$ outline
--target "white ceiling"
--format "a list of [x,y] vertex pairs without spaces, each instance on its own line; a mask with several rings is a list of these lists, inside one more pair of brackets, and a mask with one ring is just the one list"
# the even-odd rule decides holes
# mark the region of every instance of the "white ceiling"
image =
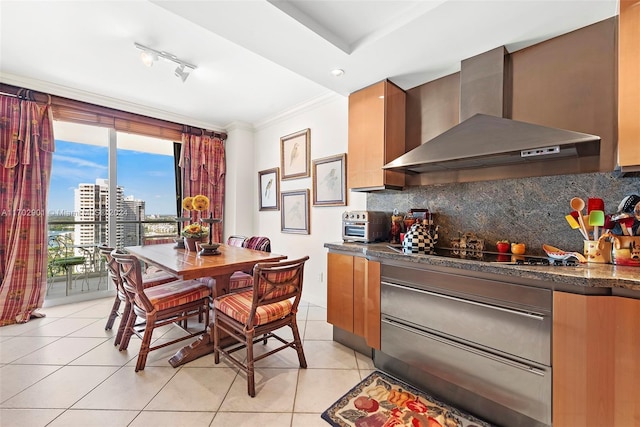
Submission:
[[[211,129],[223,129],[236,122],[259,126],[289,110],[299,108],[335,93],[345,95],[387,77],[406,90],[457,71],[462,60],[502,45],[511,52],[616,15],[618,9],[617,0],[502,0],[498,1],[458,0],[387,1],[383,0],[210,0],[50,1],[0,0],[0,81],[142,114]],[[142,64],[134,42],[171,53],[197,67],[184,83],[172,75],[176,65],[162,60],[149,69]],[[334,77],[330,71],[339,67],[346,72],[342,77]]]

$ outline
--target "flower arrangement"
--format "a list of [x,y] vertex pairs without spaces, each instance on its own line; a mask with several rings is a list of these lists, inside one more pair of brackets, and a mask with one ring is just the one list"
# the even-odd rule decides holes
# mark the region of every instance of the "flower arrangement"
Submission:
[[192,223],[184,227],[181,233],[182,236],[192,238],[201,238],[207,236],[209,232],[209,227],[203,226],[197,221],[197,213],[209,210],[210,202],[207,196],[201,195],[196,195],[196,196],[184,198],[182,202],[182,208],[192,212]]
[[183,228],[181,235],[184,237],[193,238],[201,238],[207,236],[209,232],[209,228],[203,226],[199,223],[192,223]]

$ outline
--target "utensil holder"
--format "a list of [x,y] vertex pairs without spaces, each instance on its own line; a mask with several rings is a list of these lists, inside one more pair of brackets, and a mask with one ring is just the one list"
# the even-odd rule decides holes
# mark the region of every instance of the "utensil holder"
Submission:
[[636,266],[640,267],[640,236],[624,236],[614,235],[610,233],[605,233],[598,241],[598,245],[604,245],[608,241],[611,246],[611,262],[616,265],[629,266]]

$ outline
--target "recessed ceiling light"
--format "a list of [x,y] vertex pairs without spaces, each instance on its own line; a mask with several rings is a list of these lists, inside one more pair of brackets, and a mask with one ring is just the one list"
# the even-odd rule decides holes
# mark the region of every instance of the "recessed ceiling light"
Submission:
[[345,71],[342,69],[335,69],[331,71],[331,74],[335,76],[335,77],[339,77],[343,75],[344,75]]

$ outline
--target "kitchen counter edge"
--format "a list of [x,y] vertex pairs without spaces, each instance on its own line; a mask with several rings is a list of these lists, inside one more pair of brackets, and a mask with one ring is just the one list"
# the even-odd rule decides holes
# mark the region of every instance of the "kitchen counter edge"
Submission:
[[324,247],[332,251],[346,253],[384,262],[384,260],[417,263],[429,266],[460,269],[523,279],[540,280],[565,285],[593,288],[608,288],[620,290],[640,291],[640,268],[593,263],[581,264],[575,267],[568,267],[513,265],[480,261],[469,259],[456,259],[424,254],[401,254],[388,247],[388,243],[374,243],[366,244],[346,242],[337,242],[335,243],[325,243]]

